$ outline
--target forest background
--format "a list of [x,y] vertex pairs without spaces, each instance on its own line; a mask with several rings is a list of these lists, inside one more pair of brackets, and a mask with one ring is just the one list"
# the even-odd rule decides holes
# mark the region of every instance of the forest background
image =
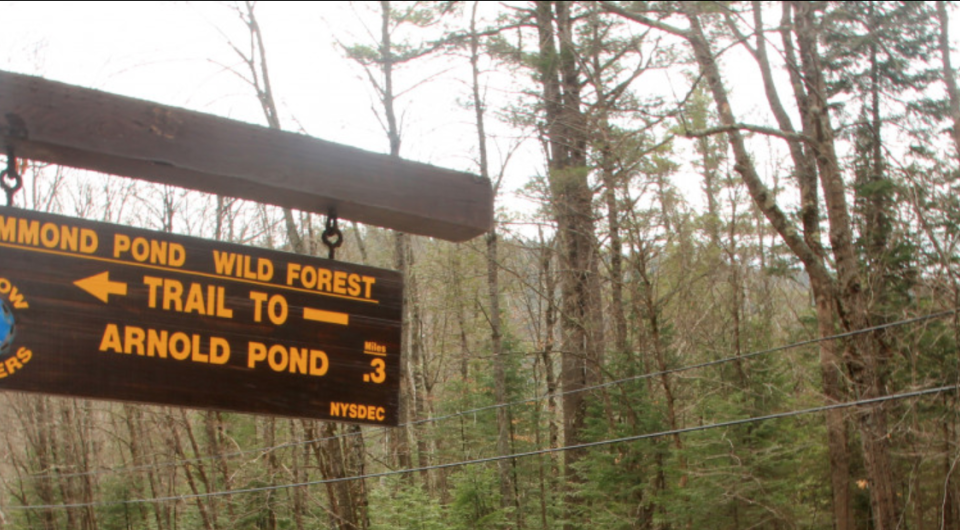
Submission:
[[[496,227],[486,236],[458,245],[349,224],[339,259],[401,270],[406,280],[401,426],[394,429],[3,393],[0,527],[56,529],[505,528],[960,529],[958,368],[960,91],[951,59],[954,6],[946,2],[546,2],[369,2],[320,8],[278,3],[101,5],[3,3],[0,67],[281,128],[488,176],[499,193]],[[26,161],[18,207],[318,255],[322,216]]]

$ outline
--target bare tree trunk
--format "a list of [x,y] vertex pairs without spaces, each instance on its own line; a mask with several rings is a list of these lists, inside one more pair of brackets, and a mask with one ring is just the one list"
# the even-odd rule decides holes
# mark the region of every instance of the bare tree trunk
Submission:
[[184,474],[186,478],[192,494],[196,496],[194,500],[198,509],[205,530],[214,530],[214,525],[211,519],[207,504],[203,498],[198,496],[202,493],[198,487],[193,473],[190,468],[190,464],[186,462],[187,457],[182,445],[180,434],[180,430],[177,424],[177,420],[171,415],[167,415],[167,424],[173,445],[174,453],[178,460],[183,461]]
[[[204,426],[208,449],[208,453],[216,459],[212,464],[215,468],[211,472],[211,482],[216,485],[216,473],[220,474],[223,490],[232,490],[228,464],[226,459],[223,454],[224,449],[221,443],[222,435],[222,418],[220,412],[207,411],[202,414],[204,414]],[[229,520],[226,524],[231,526],[236,519],[232,502],[228,499],[225,501]]]
[[[495,227],[487,236],[487,281],[489,305],[489,317],[491,332],[491,354],[494,360],[495,399],[498,404],[507,403],[506,377],[504,353],[502,349],[500,309],[499,299],[500,295],[498,275],[497,235]],[[520,511],[514,487],[514,478],[512,474],[512,460],[498,460],[498,470],[500,479],[501,507],[507,510],[512,509],[518,518]],[[498,407],[497,412],[498,435],[497,440],[497,451],[499,455],[510,455],[509,441],[511,421],[508,407]]]
[[[400,389],[401,395],[398,406],[400,422],[402,426],[390,432],[391,450],[395,460],[400,467],[408,468],[412,466],[409,444],[411,433],[406,425],[411,419],[410,408],[417,390],[415,384],[411,384],[412,333],[416,332],[415,328],[411,328],[411,296],[409,286],[412,275],[412,253],[408,235],[395,231],[395,266],[401,274],[405,288],[403,306],[404,317],[401,324],[401,378]],[[383,81],[381,89],[381,102],[383,106],[390,156],[400,158],[401,139],[395,106],[395,94],[393,85],[394,59],[391,28],[392,16],[392,6],[390,1],[384,0],[380,2],[381,11],[380,56],[380,64]]]
[[[296,530],[305,530],[304,519],[304,514],[306,510],[306,503],[307,487],[303,486],[292,487],[291,493],[292,499],[292,505],[291,509]],[[294,483],[302,483],[307,480],[306,473],[306,462],[302,461],[300,447],[293,447],[291,454],[291,465],[292,479]],[[289,425],[291,436],[297,438],[304,435],[297,431],[297,422],[293,420],[289,420]]]
[[953,127],[951,132],[955,150],[955,156],[960,160],[960,89],[957,84],[956,75],[950,55],[949,17],[946,2],[939,0],[936,3],[939,30],[939,48],[943,65],[941,74],[947,89],[950,117],[953,123]]
[[73,406],[75,410],[82,404],[79,416],[80,420],[78,426],[79,442],[78,446],[79,454],[77,459],[80,463],[79,471],[82,482],[82,501],[89,506],[84,507],[83,515],[84,527],[90,529],[96,529],[98,525],[96,510],[91,504],[96,500],[97,486],[96,482],[97,474],[92,472],[97,456],[95,452],[96,445],[93,440],[94,432],[94,415],[92,402],[88,400],[79,400],[73,399]]
[[[960,522],[960,492],[956,486],[958,481],[956,477],[958,464],[960,460],[960,454],[958,441],[958,433],[955,414],[951,414],[950,418],[945,420],[943,424],[943,452],[944,456],[943,467],[945,477],[943,486],[940,529],[944,530],[957,527]],[[944,400],[956,400],[956,396],[950,397],[944,395]]]
[[[144,468],[146,464],[145,456],[149,441],[146,437],[143,426],[143,415],[141,406],[124,403],[123,407],[125,424],[129,438],[129,443],[132,465],[136,468]],[[153,516],[158,530],[165,530],[167,526],[168,516],[165,512],[163,503],[151,503]],[[160,494],[157,482],[157,477],[153,467],[146,467],[143,473],[146,477],[149,488],[148,496],[157,498]]]
[[[957,414],[951,414],[943,419],[944,447],[944,480],[941,511],[941,529],[960,527],[960,481],[956,478],[958,458],[957,429]],[[950,21],[946,2],[938,0],[936,6],[939,30],[939,48],[942,64],[941,76],[947,89],[950,117],[953,125],[951,133],[955,151],[955,160],[960,162],[960,90],[956,80],[957,73],[952,64],[950,36],[949,32]],[[949,264],[953,258],[932,238],[948,275],[954,294],[954,310],[960,309],[960,289],[957,282],[957,276]],[[960,313],[954,313],[954,341],[960,341]],[[944,401],[951,400],[946,409],[957,410],[958,397],[955,392],[952,397],[944,396]],[[928,233],[930,229],[922,214],[922,210],[917,208],[921,222]]]
[[[556,393],[558,389],[553,361],[554,339],[557,311],[555,298],[556,286],[556,277],[551,265],[554,255],[552,243],[545,242],[541,231],[539,249],[539,285],[543,294],[543,326],[539,342],[541,347],[540,354],[546,387],[546,414],[548,443],[551,448],[559,446],[559,428],[557,422],[557,406]],[[552,500],[557,477],[559,473],[557,458],[554,452],[545,458],[547,471],[541,459],[540,472],[541,520],[543,529],[548,528],[548,503]]]
[[[581,110],[580,86],[570,4],[564,1],[536,3],[534,8],[539,39],[539,64],[547,126],[549,181],[552,198],[551,206],[557,220],[562,260],[562,314],[563,348],[561,374],[563,395],[564,444],[569,445],[581,444],[586,415],[586,396],[580,390],[599,381],[603,338],[599,281],[597,271],[597,249],[593,216],[592,191],[587,183],[585,121]],[[572,527],[575,510],[580,501],[576,485],[584,479],[574,466],[586,455],[582,449],[564,452],[565,471],[569,485],[567,527]]]
[[[496,223],[486,237],[487,292],[489,307],[490,340],[493,363],[495,394],[495,403],[502,404],[507,402],[506,374],[505,359],[502,342],[499,275],[498,237]],[[479,60],[479,39],[476,26],[476,15],[479,2],[474,2],[470,22],[470,58],[472,78],[472,93],[478,141],[480,177],[490,179],[484,116],[485,105],[481,95]],[[500,495],[501,508],[507,511],[512,510],[514,515],[517,528],[522,526],[519,498],[516,494],[512,460],[499,460],[497,463],[500,482]],[[498,407],[497,412],[497,454],[502,455],[510,454],[511,415],[509,407]],[[495,186],[494,197],[497,191]]]
[[[835,530],[850,530],[854,528],[853,513],[851,507],[849,455],[846,422],[843,411],[834,409],[825,412],[827,432]],[[801,191],[801,220],[805,242],[822,263],[825,253],[821,243],[820,218],[816,166],[809,149],[796,140],[789,143]],[[802,116],[809,116],[809,104],[806,88],[802,80],[791,33],[793,25],[790,5],[783,5],[780,29],[793,91]],[[835,341],[823,341],[818,344],[823,393],[828,404],[839,403],[844,399],[841,383],[842,376],[840,359]],[[817,274],[809,274],[815,304],[819,337],[826,337],[836,334],[836,321],[833,298],[833,286],[830,280]],[[763,35],[757,35],[757,49],[769,101],[782,131],[794,131],[775,91]],[[761,6],[757,0],[754,4],[755,22],[762,28]],[[803,119],[803,131],[810,135],[810,120]]]
[[[839,170],[826,98],[826,85],[823,79],[819,56],[813,6],[795,1],[794,7],[797,14],[796,29],[805,81],[811,88],[808,92],[810,113],[814,134],[812,144],[816,158],[830,225],[830,238],[838,275],[837,297],[841,323],[845,331],[868,328],[872,323],[865,291],[861,284],[859,265],[854,246],[852,228],[846,202],[846,188]],[[871,506],[877,530],[892,530],[897,527],[900,512],[890,454],[886,413],[883,404],[876,404],[857,409],[857,418],[865,465],[870,481]],[[846,368],[855,386],[859,398],[872,398],[886,395],[884,373],[887,354],[877,335],[869,334],[856,336],[847,342],[844,358]]]
[[[656,298],[654,291],[655,287],[649,276],[646,250],[642,247],[642,243],[638,241],[638,250],[636,254],[636,268],[643,290],[641,294],[644,306],[644,314],[650,338],[650,350],[652,350],[657,369],[660,373],[659,378],[662,387],[667,409],[667,419],[669,428],[675,431],[680,428],[674,387],[666,371],[670,368],[667,364],[663,341],[661,334],[660,309],[660,303]],[[677,452],[682,475],[680,482],[681,487],[686,486],[688,479],[686,472],[686,459],[682,456],[683,444],[680,434],[674,433],[672,437],[673,445]]]
[[[51,409],[51,399],[45,396],[24,396],[27,410],[21,410],[17,415],[23,425],[27,438],[27,442],[32,450],[35,463],[35,470],[30,470],[30,474],[37,474],[42,475],[35,480],[35,490],[40,503],[47,505],[53,505],[58,504],[53,486],[54,482],[53,477],[56,473],[56,461],[52,454],[52,447],[53,441],[50,431],[53,427],[54,422]],[[40,512],[40,521],[44,530],[54,530],[58,527],[56,514],[53,509],[45,509]]]
[[[199,479],[204,488],[204,493],[210,493],[214,491],[203,459],[201,459],[202,453],[194,432],[192,424],[184,409],[180,409],[180,414],[189,443],[194,456],[193,466],[196,470]],[[205,502],[208,508],[211,524],[214,529],[219,529],[218,504],[218,499],[215,497],[210,497]]]
[[[423,340],[423,324],[422,311],[420,305],[419,284],[415,275],[411,274],[408,281],[404,283],[404,293],[409,295],[409,307],[411,323],[409,327],[409,354],[408,361],[411,378],[411,391],[410,400],[413,414],[412,421],[417,422],[411,431],[417,448],[417,465],[422,469],[419,473],[423,485],[428,493],[435,494],[435,486],[432,479],[432,473],[427,469],[430,465],[430,454],[425,433],[426,426],[419,421],[428,418],[428,408],[429,390],[426,384],[425,368],[425,354]],[[411,245],[406,263],[413,270],[413,253]]]
[[[346,476],[345,461],[342,447],[338,438],[336,425],[328,422],[305,422],[304,427],[307,437],[315,440],[319,437],[314,429],[314,425],[319,425],[320,429],[319,434],[320,441],[311,445],[323,479],[327,480],[341,478]],[[345,481],[327,483],[327,488],[332,522],[334,527],[339,530],[359,530],[369,524],[363,519],[366,517],[365,504],[361,505],[353,499],[350,485]]]
[[[554,246],[552,241],[548,243],[542,240],[541,234],[540,257],[540,274],[545,295],[544,326],[541,355],[544,368],[547,396],[547,409],[549,426],[548,430],[550,447],[559,447],[560,441],[559,427],[557,423],[558,411],[556,396],[559,389],[559,385],[556,379],[553,355],[555,348],[555,332],[558,310],[555,298],[556,286],[556,276],[552,263],[554,259]],[[554,466],[553,472],[555,476],[557,471]]]

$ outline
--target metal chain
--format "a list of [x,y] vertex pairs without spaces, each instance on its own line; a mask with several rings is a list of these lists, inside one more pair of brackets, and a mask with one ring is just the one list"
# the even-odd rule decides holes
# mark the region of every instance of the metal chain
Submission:
[[8,207],[13,206],[13,201],[14,195],[22,188],[22,179],[17,169],[17,161],[14,155],[13,147],[8,145],[6,153],[7,157],[7,168],[0,173],[0,186],[6,194]]
[[327,217],[325,225],[325,229],[321,237],[321,241],[328,249],[328,259],[335,259],[336,249],[342,245],[344,237],[338,226],[338,219],[334,210],[331,210]]

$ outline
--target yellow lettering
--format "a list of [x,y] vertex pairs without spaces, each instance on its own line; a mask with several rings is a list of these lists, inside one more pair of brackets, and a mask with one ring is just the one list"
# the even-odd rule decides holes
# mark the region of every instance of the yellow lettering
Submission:
[[162,241],[150,240],[150,259],[151,263],[165,264],[167,256],[167,241]]
[[186,255],[184,247],[180,244],[176,243],[170,243],[170,252],[168,260],[168,264],[173,267],[181,267],[185,263]]
[[196,313],[202,315],[214,315],[224,318],[233,318],[233,310],[225,306],[225,288],[195,283],[190,283],[187,289],[186,300],[183,299],[184,287],[182,283],[176,280],[144,276],[144,283],[148,288],[148,308],[158,308],[158,293],[162,293],[163,300],[161,309],[187,313]]
[[208,354],[201,353],[200,348],[200,336],[195,334],[192,337],[192,360],[195,362],[209,362]]
[[92,254],[96,252],[99,243],[97,234],[92,230],[84,228],[80,230],[80,253]]
[[[289,311],[286,299],[280,294],[269,296],[268,311],[268,315],[271,322],[276,325],[281,325],[287,320]],[[254,307],[254,322],[261,322],[263,318],[263,305],[268,299],[268,294],[256,291],[250,291],[249,298],[255,302]]]
[[232,253],[222,253],[217,250],[213,251],[214,256],[215,270],[217,274],[224,275],[232,275],[237,255]]
[[364,297],[369,299],[371,296],[371,288],[375,283],[376,279],[372,277],[367,276],[363,276],[361,279],[365,286],[365,292]]
[[363,419],[379,421],[384,421],[386,412],[384,408],[373,405],[365,405],[352,403],[330,402],[330,416],[347,417],[354,419]]
[[289,361],[288,353],[285,347],[281,345],[274,345],[270,348],[267,360],[270,368],[277,372],[280,372],[285,370]]
[[335,271],[334,274],[333,291],[338,294],[347,294],[346,287],[347,273],[343,271]]
[[60,240],[61,249],[75,252],[79,250],[79,229],[75,227],[69,227],[65,225],[61,227]]
[[10,357],[4,363],[7,369],[7,372],[11,373],[11,374],[18,370],[22,368],[23,366],[19,360],[15,357]]
[[[122,234],[115,234],[114,241],[114,258],[121,258],[125,253],[129,253],[133,260],[143,263],[148,262],[153,264],[179,267],[183,265],[186,255],[184,247],[177,243],[168,243],[167,241],[151,240],[141,237],[132,238]],[[92,248],[96,249],[96,234],[90,231]],[[85,242],[81,242],[81,251],[86,252],[83,248]],[[80,236],[84,236],[83,230]]]
[[226,339],[219,337],[210,337],[210,364],[222,365],[227,363],[230,357],[230,346]]
[[[310,350],[310,375],[315,376],[323,376],[327,373],[329,365],[328,357],[324,351],[316,350]],[[317,365],[319,360],[319,366]]]
[[39,236],[39,231],[40,225],[38,221],[34,220],[30,221],[31,220],[20,219],[18,227],[18,236],[17,243],[35,246],[38,246]]
[[174,280],[164,279],[163,286],[163,310],[170,310],[171,306],[175,306],[175,311],[182,312],[182,301],[181,297],[183,293],[183,287],[181,282]]
[[369,380],[377,384],[381,384],[386,380],[385,361],[381,358],[374,358],[370,364],[374,368],[374,372],[364,376],[365,380],[369,377]]
[[14,242],[16,235],[16,218],[0,216],[0,239],[9,242]]
[[157,356],[166,359],[168,350],[168,331],[164,330],[159,331],[152,329],[148,329],[147,348],[147,356],[152,357]]
[[[208,339],[199,334],[191,334],[131,326],[125,326],[122,332],[117,324],[107,324],[101,341],[100,350],[150,357],[166,358],[171,357],[176,360],[223,365],[229,361],[231,352],[229,342],[221,337],[212,337]],[[33,356],[31,351],[21,348],[17,355],[20,362],[25,364]],[[263,352],[260,358],[266,358],[266,348],[261,345]],[[209,342],[209,347],[205,349],[204,341]],[[255,350],[254,343],[251,343],[251,351]],[[250,360],[251,367],[255,360]]]
[[157,289],[163,285],[163,279],[150,276],[144,276],[144,282],[148,287],[148,307],[153,308],[157,308]]
[[286,285],[291,286],[349,296],[371,298],[372,292],[372,287],[376,282],[376,278],[343,271],[333,271],[320,267],[306,266],[295,263],[287,263]]
[[179,332],[175,332],[170,336],[169,347],[170,355],[177,360],[186,360],[190,355],[190,338],[185,333]]
[[200,284],[192,283],[189,289],[183,312],[188,313],[195,312],[203,315],[207,314],[205,309],[202,291],[202,287]]
[[274,271],[273,263],[269,259],[263,258],[258,258],[258,268],[257,272],[258,280],[265,282],[271,281],[273,277]]
[[143,356],[145,353],[144,343],[146,335],[142,328],[131,326],[126,326],[124,336],[124,353],[129,354],[133,353],[135,348],[137,355]]
[[285,298],[281,295],[278,294],[271,296],[269,303],[269,316],[272,323],[276,325],[281,325],[286,322],[288,315],[288,305]]
[[289,369],[290,373],[299,373],[305,375],[308,373],[307,367],[308,365],[308,357],[309,353],[306,348],[301,348],[291,347],[290,352]]
[[29,304],[24,299],[23,295],[18,290],[15,286],[10,290],[9,301],[13,304],[14,308],[21,309],[29,308]]
[[58,226],[52,223],[46,223],[42,225],[40,232],[40,241],[43,246],[49,248],[54,248],[58,245],[60,237],[60,231]]
[[355,274],[350,274],[348,278],[348,294],[351,296],[359,296],[362,292],[359,284],[360,280],[359,275]]
[[263,304],[267,299],[267,294],[265,293],[255,291],[251,291],[249,295],[250,299],[255,301],[254,308],[254,322],[262,322],[262,310]]
[[331,271],[324,269],[317,269],[318,274],[317,289],[326,291],[331,293]]
[[117,324],[107,324],[105,329],[99,349],[101,351],[106,351],[111,350],[117,353],[122,353],[122,345]]
[[12,243],[34,246],[40,246],[51,249],[58,248],[75,252],[93,253],[96,249],[97,241],[96,234],[90,230],[67,225],[61,225],[51,222],[42,223],[36,220],[21,219],[14,217],[0,216],[0,240]]
[[266,359],[267,353],[267,347],[262,343],[254,342],[250,342],[248,346],[248,368],[254,368],[256,363]]
[[317,280],[317,268],[309,267],[304,269],[302,279],[302,284],[304,288],[312,289],[316,286]]
[[225,291],[224,287],[217,287],[216,316],[224,318],[233,318],[233,310],[225,307]]
[[141,262],[145,262],[149,257],[149,243],[143,238],[138,237],[133,240],[131,251],[134,260]]
[[216,303],[216,287],[212,285],[207,285],[206,302],[206,314],[210,315],[215,313],[216,309],[215,307]]
[[242,256],[242,259],[244,266],[243,278],[253,280],[257,279],[256,271],[253,270],[251,265],[252,261],[251,256]]
[[114,251],[113,258],[119,258],[121,254],[129,250],[131,245],[131,241],[129,237],[125,235],[121,234],[115,234],[114,243]]
[[287,266],[287,277],[286,284],[292,287],[294,279],[299,278],[300,271],[301,269],[301,265],[293,263],[289,263]]

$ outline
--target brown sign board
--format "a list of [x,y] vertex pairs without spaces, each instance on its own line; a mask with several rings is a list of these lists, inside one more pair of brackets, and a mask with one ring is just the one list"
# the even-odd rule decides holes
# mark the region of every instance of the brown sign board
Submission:
[[0,150],[12,145],[16,156],[124,176],[286,207],[326,214],[333,210],[340,218],[452,241],[465,241],[489,230],[493,220],[493,192],[488,178],[404,160],[306,136],[38,78],[0,71]]
[[384,425],[397,425],[400,358],[402,279],[397,272],[300,255],[9,208],[0,210],[0,388],[71,396]]

